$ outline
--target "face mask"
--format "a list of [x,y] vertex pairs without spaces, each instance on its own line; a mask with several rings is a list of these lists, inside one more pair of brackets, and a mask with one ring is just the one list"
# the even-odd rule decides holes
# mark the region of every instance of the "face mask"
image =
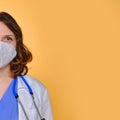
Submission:
[[12,45],[7,43],[1,42],[0,43],[0,68],[4,67],[10,63],[15,57],[17,53],[15,47]]

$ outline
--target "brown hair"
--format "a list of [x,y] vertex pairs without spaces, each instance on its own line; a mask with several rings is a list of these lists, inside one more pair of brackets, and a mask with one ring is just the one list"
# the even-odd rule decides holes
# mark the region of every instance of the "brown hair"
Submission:
[[14,77],[16,77],[20,75],[21,74],[25,75],[26,73],[27,75],[28,69],[29,68],[25,65],[32,60],[32,55],[30,51],[28,49],[23,43],[23,38],[22,31],[20,27],[15,20],[11,15],[5,12],[0,12],[0,21],[4,23],[15,35],[16,39],[16,44],[17,42],[16,47],[17,54],[16,56],[10,64],[11,70],[13,71],[14,75]]

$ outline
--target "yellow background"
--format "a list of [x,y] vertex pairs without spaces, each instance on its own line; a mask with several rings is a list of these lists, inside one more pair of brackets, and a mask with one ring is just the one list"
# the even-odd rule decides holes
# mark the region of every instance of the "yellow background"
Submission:
[[49,91],[53,110],[54,120],[120,120],[120,1],[118,0],[52,0],[0,0],[0,11],[5,11],[10,13],[17,21],[23,30],[24,38],[25,43],[32,52],[34,57],[33,61],[29,65],[30,69],[29,74],[38,79],[45,84]]

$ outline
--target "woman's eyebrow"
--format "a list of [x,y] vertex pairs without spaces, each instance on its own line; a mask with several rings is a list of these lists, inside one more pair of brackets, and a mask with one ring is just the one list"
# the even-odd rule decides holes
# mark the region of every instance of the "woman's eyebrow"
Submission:
[[3,35],[1,36],[0,34],[0,37],[4,38],[9,37],[15,38],[15,35],[11,34],[5,34],[7,35]]
[[9,34],[5,34],[7,35],[3,35],[3,37],[15,37],[15,35]]

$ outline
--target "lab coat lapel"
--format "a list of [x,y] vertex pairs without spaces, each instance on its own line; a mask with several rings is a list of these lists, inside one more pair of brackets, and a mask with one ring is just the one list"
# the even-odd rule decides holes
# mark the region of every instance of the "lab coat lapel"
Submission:
[[[30,95],[28,90],[23,82],[19,76],[18,81],[18,92],[19,98],[22,104],[23,105],[27,115],[29,118],[29,120],[38,120],[40,119],[36,117],[38,117],[36,111],[34,107],[33,101],[31,95]],[[21,104],[18,104],[19,112],[19,120],[26,120],[26,118],[22,108],[20,105]]]

